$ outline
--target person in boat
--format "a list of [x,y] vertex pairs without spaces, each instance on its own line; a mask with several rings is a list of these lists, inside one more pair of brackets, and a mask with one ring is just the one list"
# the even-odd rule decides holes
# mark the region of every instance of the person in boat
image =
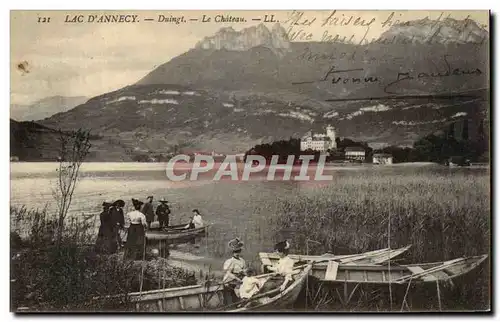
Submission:
[[248,268],[246,271],[246,276],[242,278],[242,283],[238,290],[238,294],[240,299],[244,300],[250,298],[259,292],[263,285],[264,281],[255,277],[256,274],[254,269]]
[[124,258],[134,260],[142,260],[145,255],[145,230],[147,226],[147,221],[145,216],[140,210],[144,202],[134,199],[132,199],[133,206],[135,210],[128,212],[126,216],[129,223],[127,242],[125,247],[125,251]]
[[171,212],[167,202],[163,197],[160,201],[160,205],[156,208],[156,213],[159,223],[160,229],[169,226],[169,216]]
[[288,241],[283,241],[275,244],[275,250],[279,255],[280,259],[277,263],[273,265],[268,265],[264,268],[272,272],[276,274],[276,275],[267,280],[259,291],[260,294],[279,288],[282,293],[293,279],[294,260],[288,256],[289,252],[290,245]]
[[147,229],[149,230],[151,227],[151,222],[153,222],[155,218],[153,203],[153,196],[148,196],[147,199],[146,204],[145,202],[142,209],[142,213],[145,215],[147,223]]
[[189,229],[199,228],[204,226],[204,223],[200,213],[197,208],[192,210],[193,216],[189,224],[184,228]]
[[223,265],[223,269],[225,273],[223,280],[226,305],[228,305],[238,301],[238,298],[235,292],[236,287],[241,284],[243,278],[246,274],[246,269],[247,269],[245,260],[241,257],[241,253],[244,243],[239,240],[239,238],[236,238],[229,241],[228,246],[232,251],[232,257],[226,260]]
[[111,218],[113,225],[113,234],[117,247],[123,247],[123,244],[121,236],[125,224],[124,217],[123,207],[125,206],[125,202],[121,199],[115,201],[110,209]]
[[96,242],[96,251],[100,253],[109,253],[110,251],[113,240],[112,237],[112,222],[110,214],[110,208],[112,204],[108,202],[102,202],[102,211],[99,216],[100,218],[100,225]]

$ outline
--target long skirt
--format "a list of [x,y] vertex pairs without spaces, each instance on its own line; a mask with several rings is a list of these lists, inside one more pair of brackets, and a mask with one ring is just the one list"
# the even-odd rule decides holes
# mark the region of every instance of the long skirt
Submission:
[[127,242],[126,244],[124,256],[125,259],[138,260],[143,260],[144,256],[145,248],[145,232],[144,228],[142,224],[131,224],[128,230]]
[[284,281],[285,281],[285,277],[280,275],[272,277],[269,279],[268,279],[260,289],[257,294],[261,294],[280,288]]
[[99,229],[98,236],[96,242],[96,251],[100,253],[108,254],[113,253],[116,251],[116,242],[114,238],[113,237],[113,233],[112,228],[106,225],[101,225]]

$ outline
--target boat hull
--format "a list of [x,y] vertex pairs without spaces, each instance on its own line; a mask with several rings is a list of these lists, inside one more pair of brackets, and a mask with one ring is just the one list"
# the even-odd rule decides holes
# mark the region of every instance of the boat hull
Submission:
[[296,301],[304,285],[312,265],[308,265],[304,268],[302,268],[296,279],[285,291],[274,296],[266,300],[265,303],[250,307],[243,307],[239,308],[231,307],[224,310],[224,284],[198,285],[168,289],[150,291],[146,292],[129,294],[129,299],[135,311],[144,312],[190,312],[205,311],[234,312],[257,311],[274,311],[287,308]]
[[[340,263],[365,264],[381,264],[402,254],[408,250],[412,246],[408,244],[408,246],[396,249],[391,249],[387,248],[358,254],[344,255],[332,255],[328,254],[322,255],[300,255],[292,254],[288,256],[297,262],[304,262],[313,261],[313,262],[329,260],[334,260]],[[268,253],[260,252],[259,256],[263,265],[272,265],[277,263],[279,259],[279,255],[274,253]]]
[[158,240],[156,241],[162,240],[166,241],[183,240],[187,240],[192,239],[198,236],[205,234],[208,226],[198,228],[190,229],[180,229],[176,228],[167,230],[166,231],[162,230],[152,230],[146,231],[146,239],[149,240]]
[[326,263],[319,263],[314,265],[311,271],[311,276],[323,282],[334,284],[350,284],[348,283],[361,284],[383,285],[390,284],[406,284],[411,281],[413,283],[423,283],[450,280],[467,273],[479,266],[487,257],[486,255],[472,257],[460,258],[444,262],[404,265],[370,265],[340,264],[334,261]]

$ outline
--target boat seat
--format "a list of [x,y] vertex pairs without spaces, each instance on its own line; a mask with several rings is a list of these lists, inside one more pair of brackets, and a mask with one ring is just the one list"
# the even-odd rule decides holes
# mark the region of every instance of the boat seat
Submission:
[[329,261],[328,264],[324,280],[331,281],[333,281],[337,279],[337,275],[339,264],[338,262],[334,261]]
[[[407,266],[408,270],[413,274],[417,274],[425,272],[425,270],[420,267],[416,266]],[[421,277],[423,280],[427,281],[431,281],[436,280],[436,277],[431,274],[427,275],[425,275]]]

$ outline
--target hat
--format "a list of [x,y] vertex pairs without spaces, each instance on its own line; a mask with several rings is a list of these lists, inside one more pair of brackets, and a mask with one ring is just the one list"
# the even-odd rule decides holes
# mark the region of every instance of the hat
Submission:
[[195,212],[199,214],[199,210],[197,209],[193,209],[192,212]]
[[132,202],[134,206],[140,206],[144,203],[143,202],[136,199],[132,198]]
[[145,199],[149,199],[149,198],[153,199],[153,196],[151,195],[149,196]]
[[123,200],[119,199],[120,200],[116,200],[113,204],[114,206],[123,207],[125,206],[125,202]]
[[286,240],[281,242],[280,242],[276,244],[275,245],[274,249],[277,251],[282,252],[290,248],[290,245],[288,241]]
[[158,201],[161,203],[168,203],[167,199],[166,201],[165,198],[162,198]]
[[244,245],[244,243],[238,238],[234,238],[228,242],[228,247],[233,251],[240,251]]
[[112,203],[108,202],[103,202],[102,205],[104,207],[108,207],[112,206]]

